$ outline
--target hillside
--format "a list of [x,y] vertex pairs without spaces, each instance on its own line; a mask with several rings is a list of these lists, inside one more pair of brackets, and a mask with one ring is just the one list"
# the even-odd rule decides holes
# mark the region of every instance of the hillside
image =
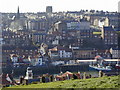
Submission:
[[106,76],[105,77],[97,78],[92,78],[83,80],[83,79],[70,80],[60,81],[54,82],[44,83],[40,83],[27,85],[23,85],[10,87],[8,88],[118,88],[119,87],[120,89],[120,83],[118,83],[119,81],[119,76],[108,76],[110,77]]

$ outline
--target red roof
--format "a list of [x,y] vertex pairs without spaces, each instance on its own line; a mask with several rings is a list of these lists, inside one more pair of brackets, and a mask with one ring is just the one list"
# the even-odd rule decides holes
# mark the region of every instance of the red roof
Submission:
[[60,46],[57,46],[49,50],[53,51],[57,51],[64,50],[68,52],[71,52],[72,50],[68,48]]
[[98,55],[94,58],[96,59],[102,57]]
[[12,57],[19,57],[17,55],[13,54]]
[[10,82],[6,79],[8,75],[10,79],[13,81],[12,76],[12,74],[7,74],[9,75],[5,74],[1,74],[0,76],[0,80],[1,78],[2,82],[0,82],[0,84],[2,84],[3,86],[8,85],[13,85],[13,82],[12,83]]

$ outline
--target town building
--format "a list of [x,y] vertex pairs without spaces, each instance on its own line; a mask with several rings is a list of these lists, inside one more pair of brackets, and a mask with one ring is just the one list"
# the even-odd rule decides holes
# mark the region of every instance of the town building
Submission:
[[90,29],[90,22],[86,20],[88,19],[84,18],[82,19],[80,19],[80,30],[83,30]]
[[40,43],[46,42],[46,36],[47,34],[46,33],[42,33],[36,32],[37,33],[33,33],[32,36],[32,42],[42,44]]
[[120,49],[118,48],[111,48],[110,51],[111,54],[113,59],[119,59],[120,57]]
[[45,30],[43,31],[48,31],[48,29],[49,29],[51,25],[46,18],[42,18],[40,19],[34,19],[36,20],[32,19],[28,20],[27,24],[28,26],[28,30],[35,30],[41,31]]
[[101,27],[105,26],[109,26],[109,20],[106,16],[105,18],[101,18],[98,23],[98,26]]
[[33,79],[33,73],[31,68],[29,67],[28,66],[26,73],[26,75],[24,79],[29,80],[29,79]]
[[114,47],[118,45],[118,36],[115,30],[114,31],[114,27],[113,29],[110,25],[109,27],[103,27],[102,32],[102,37],[104,41],[105,45],[109,46],[113,46],[111,47],[115,46]]
[[74,59],[93,59],[95,57],[95,53],[94,49],[90,49],[82,48],[78,48],[80,49],[74,49],[73,52],[74,57],[73,55]]
[[72,59],[73,53],[72,55],[72,50],[71,49],[60,46],[57,46],[51,49],[49,49],[49,55],[52,61],[53,60],[65,60]]

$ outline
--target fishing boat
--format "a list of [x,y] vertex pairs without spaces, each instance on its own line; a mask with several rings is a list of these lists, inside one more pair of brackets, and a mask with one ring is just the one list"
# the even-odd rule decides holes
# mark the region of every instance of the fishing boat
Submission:
[[107,66],[103,67],[105,66],[99,66],[101,65],[97,66],[89,65],[90,70],[94,70],[101,71],[111,71],[112,70],[111,66]]
[[104,59],[100,56],[99,55],[94,58],[97,60],[97,65],[89,65],[89,69],[91,70],[104,71],[111,71],[112,69],[113,68],[109,65],[110,66],[105,66],[103,65]]

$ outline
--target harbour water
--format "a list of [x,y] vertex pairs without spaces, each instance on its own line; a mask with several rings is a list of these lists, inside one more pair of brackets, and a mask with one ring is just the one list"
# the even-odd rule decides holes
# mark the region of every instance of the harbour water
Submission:
[[[65,73],[67,71],[74,73],[80,72],[82,76],[85,71],[87,75],[88,74],[89,76],[89,74],[93,76],[91,77],[98,77],[98,73],[100,72],[94,70],[94,71],[89,69],[89,64],[83,64],[81,65],[69,65],[57,66],[43,67],[31,67],[32,71],[33,71],[33,75],[36,76],[40,76],[47,73],[51,75],[59,75],[61,71],[62,72]],[[21,76],[25,76],[26,74],[26,68],[28,67],[25,67],[21,68],[13,68],[13,74],[14,78],[19,78]],[[6,73],[11,73],[10,68],[9,70],[9,68],[7,68],[3,71]],[[113,72],[115,73],[118,71]],[[6,72],[9,71],[10,71],[10,72]],[[112,73],[111,71],[110,74]]]

